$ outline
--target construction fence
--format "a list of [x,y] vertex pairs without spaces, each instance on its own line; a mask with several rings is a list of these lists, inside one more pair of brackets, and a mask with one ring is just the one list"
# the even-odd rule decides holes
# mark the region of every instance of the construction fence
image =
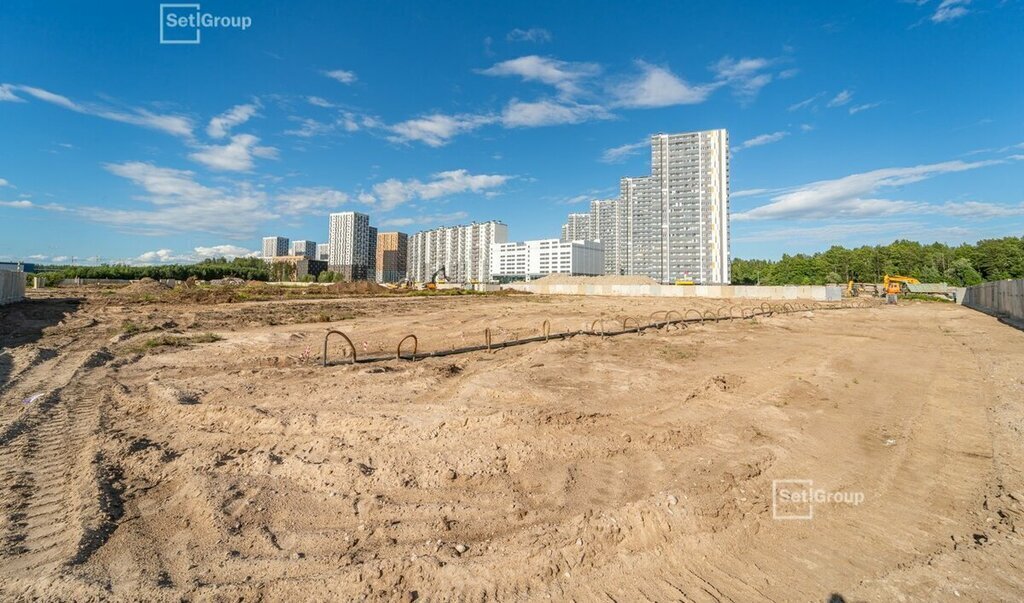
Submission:
[[964,296],[963,305],[982,312],[1004,319],[1017,325],[1024,325],[1024,279],[989,282],[967,288]]
[[24,272],[5,270],[0,270],[0,305],[24,300],[26,279]]

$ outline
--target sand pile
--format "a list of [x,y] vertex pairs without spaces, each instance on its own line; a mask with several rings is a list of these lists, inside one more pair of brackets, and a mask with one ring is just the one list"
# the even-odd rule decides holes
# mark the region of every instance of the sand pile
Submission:
[[602,285],[656,285],[659,283],[650,277],[642,276],[609,275],[592,277],[590,276],[572,276],[560,274],[552,274],[533,281],[531,283],[546,285],[573,284]]
[[131,296],[152,295],[161,294],[167,291],[169,288],[161,283],[149,277],[146,277],[138,281],[133,282],[129,285],[119,290],[119,294]]

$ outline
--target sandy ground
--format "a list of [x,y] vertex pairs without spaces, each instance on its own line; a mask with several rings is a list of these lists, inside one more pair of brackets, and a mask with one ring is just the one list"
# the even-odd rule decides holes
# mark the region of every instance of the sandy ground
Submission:
[[[331,600],[824,601],[834,594],[848,601],[1019,600],[1024,597],[1024,542],[1016,529],[1024,499],[1024,333],[966,308],[936,302],[805,312],[608,338],[585,337],[413,362],[318,366],[326,328],[349,333],[360,355],[390,354],[401,337],[414,332],[423,351],[481,343],[485,327],[498,339],[536,335],[547,318],[555,331],[581,329],[599,317],[646,316],[656,310],[718,307],[715,301],[520,296],[383,298],[196,306],[130,303],[72,289],[0,310],[0,512],[0,600]],[[811,480],[816,501],[773,499],[773,480]],[[194,336],[210,332],[221,340],[146,348],[153,338]],[[330,353],[340,361],[344,346],[334,338]],[[811,512],[812,519],[776,519]]]

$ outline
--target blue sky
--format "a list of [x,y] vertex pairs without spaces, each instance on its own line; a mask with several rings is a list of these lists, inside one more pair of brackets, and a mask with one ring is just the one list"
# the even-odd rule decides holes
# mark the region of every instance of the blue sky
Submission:
[[259,248],[259,238],[270,234],[324,241],[329,211],[365,211],[379,228],[409,232],[473,220],[503,219],[514,240],[557,236],[568,212],[586,211],[590,199],[616,196],[619,177],[649,174],[649,134],[725,127],[730,132],[733,257],[763,257],[906,238],[954,243],[1023,233],[1024,207],[1024,8],[1018,0],[959,0],[812,2],[787,4],[728,2],[366,2],[362,3],[200,2],[204,14],[251,17],[250,29],[203,29],[200,45],[160,45],[158,2],[38,2],[7,0],[0,15],[0,257],[55,261],[181,262],[219,254],[243,255]]

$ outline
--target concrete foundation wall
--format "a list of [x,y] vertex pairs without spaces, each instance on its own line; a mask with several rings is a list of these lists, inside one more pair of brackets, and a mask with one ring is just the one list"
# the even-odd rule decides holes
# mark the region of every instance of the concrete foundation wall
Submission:
[[1018,325],[1024,325],[1024,279],[989,282],[967,288],[963,300],[963,305],[1005,319]]
[[806,299],[820,301],[840,301],[842,294],[842,286],[757,286],[707,285],[680,286],[662,285],[553,284],[549,285],[530,283],[508,283],[501,288],[521,290],[539,294],[650,297],[700,297],[729,299],[736,298],[768,299],[775,300]]
[[0,270],[0,304],[6,304],[24,300],[26,279],[25,273],[6,270]]

